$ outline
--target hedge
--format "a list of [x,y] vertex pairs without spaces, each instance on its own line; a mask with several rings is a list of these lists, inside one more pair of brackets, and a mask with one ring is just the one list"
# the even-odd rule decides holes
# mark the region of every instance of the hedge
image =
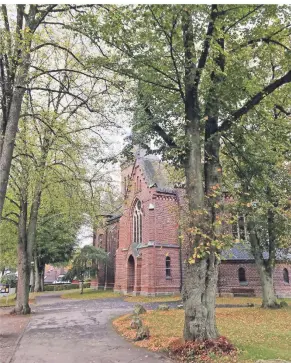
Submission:
[[[49,285],[45,285],[44,287],[44,291],[58,291],[67,290],[76,289],[80,288],[80,285],[78,284],[53,284]],[[84,283],[84,288],[90,288],[91,284],[92,283]]]
[[79,285],[77,284],[54,284],[50,285],[45,285],[44,287],[44,291],[60,291],[65,290],[78,289],[79,287]]

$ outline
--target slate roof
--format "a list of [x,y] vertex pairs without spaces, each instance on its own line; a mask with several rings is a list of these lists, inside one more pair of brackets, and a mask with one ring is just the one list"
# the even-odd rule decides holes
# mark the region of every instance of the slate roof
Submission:
[[[250,245],[246,243],[245,244],[239,243],[227,250],[223,250],[222,253],[222,259],[225,260],[231,261],[236,260],[245,260],[249,261],[254,260],[254,256],[252,255]],[[291,250],[289,249],[278,249],[276,253],[276,259],[279,261],[291,261]],[[267,251],[263,253],[263,258],[266,259],[269,257],[269,253]]]
[[176,194],[174,187],[174,183],[169,180],[169,175],[162,161],[160,161],[156,156],[150,155],[145,156],[140,156],[136,159],[138,164],[141,168],[145,178],[146,182],[149,187],[156,187],[158,192],[170,194]]

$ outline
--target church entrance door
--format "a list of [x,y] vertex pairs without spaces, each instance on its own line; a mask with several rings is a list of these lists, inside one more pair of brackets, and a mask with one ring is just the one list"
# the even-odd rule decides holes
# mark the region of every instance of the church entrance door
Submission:
[[127,292],[133,292],[135,283],[135,262],[133,256],[131,255],[128,260],[127,275]]

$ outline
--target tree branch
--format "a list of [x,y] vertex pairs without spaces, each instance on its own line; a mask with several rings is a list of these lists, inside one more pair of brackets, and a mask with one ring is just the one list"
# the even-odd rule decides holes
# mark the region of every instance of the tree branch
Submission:
[[255,95],[248,101],[246,102],[244,106],[232,113],[232,114],[229,118],[224,121],[218,129],[218,131],[226,131],[232,126],[233,122],[241,117],[247,113],[255,106],[261,102],[264,98],[285,84],[290,83],[291,81],[291,70],[288,72],[283,76],[275,81],[271,83],[262,90]]

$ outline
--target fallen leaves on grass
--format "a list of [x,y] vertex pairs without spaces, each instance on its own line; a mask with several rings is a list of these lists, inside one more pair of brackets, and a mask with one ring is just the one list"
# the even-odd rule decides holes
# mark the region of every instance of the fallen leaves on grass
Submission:
[[237,361],[237,350],[233,344],[225,337],[222,336],[217,339],[211,339],[203,341],[199,341],[175,342],[169,346],[171,352],[173,356],[177,359],[182,362],[203,362],[208,363],[213,362],[214,359],[221,358],[225,357],[233,363]]
[[[283,359],[290,360],[291,356],[290,351],[291,327],[291,309],[268,310],[257,307],[258,308],[220,308],[216,309],[217,324],[219,333],[228,338],[239,350],[238,362],[253,362],[258,359]],[[184,310],[173,310],[166,311],[148,311],[142,317],[143,324],[149,327],[150,331],[150,339],[134,343],[139,346],[147,348],[154,351],[167,351],[172,344],[181,344],[181,340],[183,335]],[[115,320],[113,323],[117,331],[129,340],[134,340],[136,332],[130,328],[131,315],[126,315]],[[212,360],[215,362],[235,362],[234,358],[224,357]]]

